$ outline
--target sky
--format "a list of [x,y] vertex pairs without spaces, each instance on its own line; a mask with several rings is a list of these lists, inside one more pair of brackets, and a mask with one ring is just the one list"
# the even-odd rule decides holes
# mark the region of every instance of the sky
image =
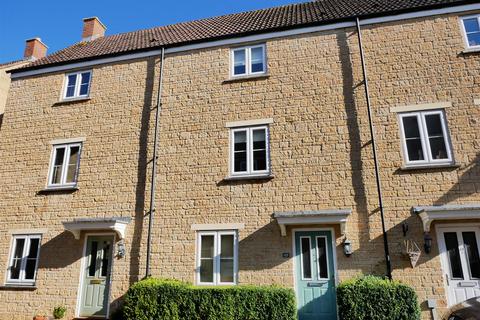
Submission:
[[52,53],[81,40],[82,24],[82,19],[87,17],[96,16],[107,26],[107,35],[137,30],[226,14],[259,9],[299,2],[305,2],[305,0],[179,0],[149,0],[116,0],[83,0],[79,1],[71,0],[3,0],[0,12],[0,63],[10,61],[22,59],[26,39],[40,37],[48,47],[48,53]]

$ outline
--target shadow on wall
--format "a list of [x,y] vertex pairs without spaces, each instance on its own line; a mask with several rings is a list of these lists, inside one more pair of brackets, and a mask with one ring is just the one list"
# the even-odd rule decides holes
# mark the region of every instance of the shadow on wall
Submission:
[[146,185],[147,165],[152,162],[147,160],[149,137],[150,119],[153,109],[152,107],[155,78],[155,60],[150,58],[147,62],[147,74],[145,82],[144,101],[141,118],[140,126],[139,147],[136,189],[135,215],[134,220],[132,242],[130,246],[130,280],[129,278],[130,285],[138,281],[140,277],[140,264],[141,251],[140,253],[142,239],[144,219],[148,217],[148,213],[145,214]]
[[[366,149],[371,147],[371,140],[362,145],[361,130],[359,121],[359,117],[365,118],[367,115],[367,110],[359,110],[359,106],[356,104],[355,91],[361,90],[357,95],[363,99],[364,81],[355,84],[352,60],[352,54],[349,45],[349,38],[358,36],[355,32],[348,33],[340,30],[337,34],[337,46],[339,49],[339,53],[343,83],[342,91],[344,99],[343,103],[346,116],[349,139],[350,153],[349,151],[351,171],[351,182],[354,193],[355,209],[358,215],[357,229],[359,233],[359,245],[361,249],[363,244],[367,244],[371,247],[377,248],[377,244],[383,246],[383,238],[370,240],[370,236],[371,230],[369,222],[370,216],[377,215],[376,222],[381,220],[379,207],[372,208],[368,209],[364,177],[364,164],[362,158],[362,152],[366,152],[370,158],[371,150]],[[382,247],[381,253],[376,257],[372,254],[371,259],[377,260],[371,263],[373,269],[373,273],[386,275],[385,260]],[[383,263],[383,272],[379,268]],[[373,167],[368,170],[374,170]],[[376,196],[376,192],[372,196]],[[362,269],[368,269],[368,267]]]
[[253,271],[262,270],[268,270],[273,268],[286,262],[289,258],[282,258],[282,252],[289,252],[291,257],[293,257],[292,251],[291,238],[289,237],[281,237],[279,227],[276,221],[272,219],[272,221],[250,234],[245,238],[239,241],[239,256],[242,257],[239,262],[239,270],[249,270]]
[[[41,253],[38,265],[38,269],[58,269],[67,267],[83,257],[83,245],[84,241],[76,240],[69,231],[64,231],[48,241],[41,246]],[[53,257],[63,257],[60,259]]]
[[478,181],[480,181],[480,153],[478,153],[473,161],[467,166],[467,170],[461,174],[458,178],[458,180],[452,188],[451,188],[434,203],[434,205],[443,205],[448,203],[453,202],[462,197],[478,193],[477,186],[478,188]]

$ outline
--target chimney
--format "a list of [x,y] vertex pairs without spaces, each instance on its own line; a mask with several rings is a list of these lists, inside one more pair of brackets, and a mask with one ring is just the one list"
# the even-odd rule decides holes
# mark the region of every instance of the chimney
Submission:
[[45,57],[48,47],[42,42],[40,38],[34,38],[30,39],[27,39],[24,54],[24,58],[30,60],[36,60]]
[[91,17],[89,18],[85,18],[83,19],[84,25],[83,23],[82,41],[91,41],[104,36],[106,29],[105,25],[96,17]]

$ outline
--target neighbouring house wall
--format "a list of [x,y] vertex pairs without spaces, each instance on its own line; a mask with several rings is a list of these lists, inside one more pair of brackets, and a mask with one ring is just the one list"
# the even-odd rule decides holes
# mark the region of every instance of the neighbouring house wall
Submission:
[[[160,122],[157,186],[157,207],[153,232],[152,270],[153,276],[172,277],[193,282],[195,272],[195,232],[191,230],[191,224],[214,223],[245,223],[245,228],[239,231],[239,282],[243,284],[277,284],[293,286],[293,258],[282,258],[282,252],[292,253],[291,227],[287,237],[281,237],[278,225],[271,217],[273,212],[352,208],[346,230],[355,250],[349,259],[343,255],[339,228],[335,227],[338,276],[340,281],[362,273],[385,274],[384,253],[357,36],[353,28],[335,30],[267,41],[268,78],[228,82],[229,47],[222,47],[168,55],[165,61],[163,107]],[[144,276],[146,223],[143,218],[148,209],[153,119],[151,112],[158,83],[158,58],[93,67],[91,100],[58,105],[64,74],[52,74],[13,81],[7,109],[11,112],[0,134],[0,212],[10,218],[0,226],[0,270],[6,270],[12,229],[49,228],[43,237],[36,291],[0,289],[0,317],[16,316],[20,319],[37,311],[48,311],[58,304],[67,304],[71,316],[76,303],[83,242],[63,230],[61,223],[79,217],[128,216],[134,218],[126,232],[127,257],[114,261],[111,296],[116,302],[131,283]],[[473,102],[480,94],[477,77],[480,67],[479,55],[462,55],[463,43],[457,16],[449,15],[365,27],[363,33],[384,194],[386,221],[389,232],[395,278],[413,286],[419,294],[425,320],[430,317],[423,302],[428,298],[436,298],[442,311],[446,305],[444,287],[436,243],[430,255],[423,254],[413,270],[401,253],[403,238],[401,222],[409,223],[407,238],[424,244],[420,219],[409,212],[414,205],[479,202],[478,155],[480,150],[479,109]],[[389,107],[440,101],[453,102],[446,112],[455,157],[461,167],[419,171],[403,171],[397,116]],[[268,181],[228,181],[229,138],[228,121],[274,118],[270,128],[271,167],[274,178]],[[39,193],[45,187],[52,139],[85,137],[80,167],[79,190],[72,193]],[[23,305],[14,301],[30,301]]]
[[3,70],[0,69],[0,116],[3,115],[5,106],[7,100],[8,92],[10,84],[10,78],[7,73]]

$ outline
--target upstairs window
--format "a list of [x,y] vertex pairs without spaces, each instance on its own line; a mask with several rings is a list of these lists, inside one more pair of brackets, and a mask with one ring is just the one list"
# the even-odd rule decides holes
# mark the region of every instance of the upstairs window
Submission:
[[77,178],[80,160],[81,147],[81,143],[73,143],[71,144],[55,145],[53,150],[48,181],[48,187],[54,188],[57,187],[62,187],[75,186],[77,182]]
[[65,84],[65,88],[63,98],[66,99],[72,99],[77,98],[88,97],[90,89],[90,84],[92,71],[85,71],[83,72],[71,73],[66,75]]
[[236,231],[206,231],[197,233],[197,283],[208,285],[227,285],[236,284],[238,259],[237,249],[238,243]]
[[269,175],[269,154],[268,131],[268,126],[257,126],[253,127],[231,129],[231,157],[230,161],[231,165],[231,176],[244,176]]
[[7,278],[7,283],[11,284],[26,285],[34,285],[35,283],[40,248],[41,236],[39,235],[17,235],[13,237],[13,241],[10,256]]
[[400,125],[401,125],[404,154],[407,165],[442,164],[450,164],[452,160],[451,148],[448,136],[446,123],[444,113],[440,110],[434,111],[425,111],[400,114]]
[[479,48],[480,50],[480,15],[477,15],[473,16],[463,17],[462,20],[463,30],[467,47],[468,48]]
[[240,76],[244,76],[251,75],[262,74],[266,73],[266,62],[265,45],[261,44],[263,45],[252,46],[241,48],[236,48],[231,50],[231,77]]

